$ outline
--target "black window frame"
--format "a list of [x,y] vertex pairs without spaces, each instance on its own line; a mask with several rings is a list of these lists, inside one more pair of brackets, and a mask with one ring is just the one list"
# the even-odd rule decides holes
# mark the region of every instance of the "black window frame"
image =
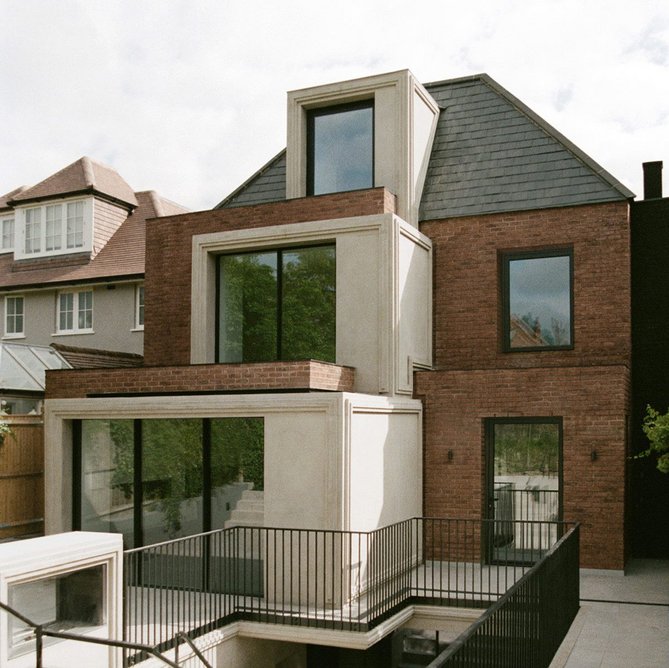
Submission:
[[[501,348],[504,353],[565,351],[574,349],[574,252],[572,246],[562,246],[556,248],[552,247],[499,252],[500,270],[501,304],[502,313],[501,322]],[[510,337],[511,312],[510,314],[510,263],[519,260],[552,258],[553,257],[569,257],[569,329],[570,343],[561,345],[527,346],[512,347]]]
[[[315,145],[314,140],[314,120],[318,117],[362,109],[372,109],[372,138],[371,145],[372,185],[352,190],[363,190],[375,187],[375,136],[376,132],[375,123],[375,101],[373,98],[322,107],[307,110],[306,175],[306,196],[314,196]],[[336,190],[318,194],[322,195],[348,191]]]
[[[336,358],[336,274],[337,248],[336,239],[319,243],[263,248],[257,248],[218,254],[216,258],[216,271],[215,334],[214,357],[217,364],[235,363],[240,364],[251,363],[242,359],[240,362],[219,362],[221,344],[220,319],[221,257],[248,255],[260,253],[277,253],[276,307],[276,356],[263,361],[268,362],[295,361],[284,359],[282,346],[283,310],[282,306],[283,296],[283,255],[288,253],[317,248],[330,248],[334,249],[335,267],[335,356]],[[336,360],[318,360],[333,363]]]

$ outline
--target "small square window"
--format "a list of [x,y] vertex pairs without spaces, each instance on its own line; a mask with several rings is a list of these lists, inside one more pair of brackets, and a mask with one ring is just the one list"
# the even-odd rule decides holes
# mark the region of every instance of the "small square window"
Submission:
[[24,334],[24,298],[21,296],[9,296],[5,298],[5,337],[22,337]]
[[569,349],[573,347],[573,296],[572,249],[561,249],[533,252],[506,253],[502,257],[503,337],[503,348],[507,351],[520,351],[554,349]]
[[373,100],[363,102],[316,109],[308,112],[307,143],[307,195],[315,195],[374,187],[374,111]]

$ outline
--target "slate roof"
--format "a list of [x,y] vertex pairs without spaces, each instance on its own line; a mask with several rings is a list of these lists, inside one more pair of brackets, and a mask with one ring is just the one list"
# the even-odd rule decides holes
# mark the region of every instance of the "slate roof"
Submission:
[[88,254],[67,255],[14,262],[12,253],[0,254],[0,290],[20,289],[50,284],[75,284],[101,280],[109,280],[140,277],[144,274],[145,242],[145,224],[147,219],[160,216],[184,213],[186,209],[177,204],[159,196],[153,191],[132,193],[138,206],[125,220],[107,243],[93,259],[89,260]]
[[[595,162],[525,105],[485,74],[469,76],[425,85],[441,109],[420,206],[420,219],[424,220],[625,200],[635,196]],[[222,208],[285,200],[285,152],[281,152],[214,208]]]
[[93,193],[104,196],[114,201],[134,207],[138,204],[132,189],[113,168],[104,165],[88,157],[84,156],[41,182],[16,194],[9,200],[10,204],[18,205],[51,198],[55,196],[61,197],[74,194]]

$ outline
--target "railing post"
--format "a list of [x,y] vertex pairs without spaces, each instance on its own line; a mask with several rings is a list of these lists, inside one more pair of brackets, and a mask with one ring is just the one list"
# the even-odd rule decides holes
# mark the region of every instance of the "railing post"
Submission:
[[36,648],[36,668],[42,668],[43,662],[42,663],[43,645],[43,640],[42,625],[35,626]]

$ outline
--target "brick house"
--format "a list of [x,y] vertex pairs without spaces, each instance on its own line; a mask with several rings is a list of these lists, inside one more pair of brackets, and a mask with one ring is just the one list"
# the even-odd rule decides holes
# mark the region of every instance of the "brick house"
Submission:
[[244,499],[255,492],[256,514],[246,521],[277,527],[370,530],[417,515],[576,520],[582,522],[581,566],[621,570],[625,563],[625,479],[630,401],[631,342],[629,192],[596,163],[485,74],[421,86],[407,70],[288,93],[288,147],[212,210],[147,220],[144,368],[48,372],[47,390],[47,532],[80,529],[121,531],[130,547],[235,523]]

